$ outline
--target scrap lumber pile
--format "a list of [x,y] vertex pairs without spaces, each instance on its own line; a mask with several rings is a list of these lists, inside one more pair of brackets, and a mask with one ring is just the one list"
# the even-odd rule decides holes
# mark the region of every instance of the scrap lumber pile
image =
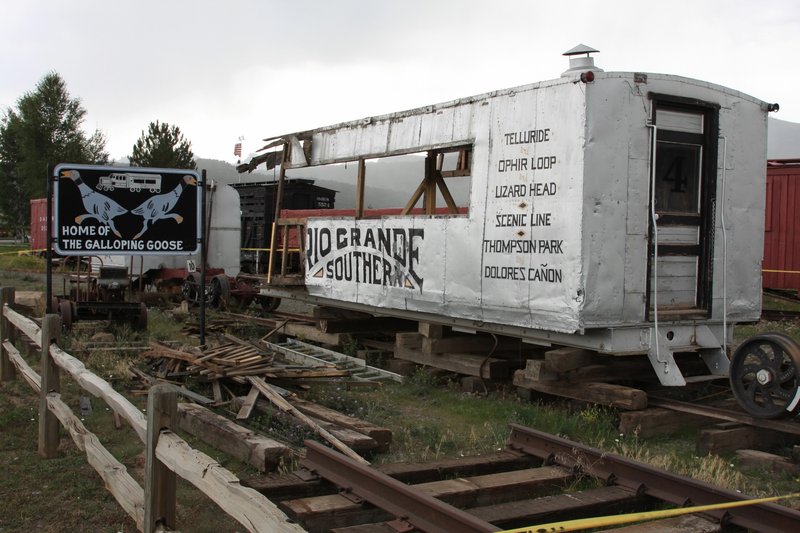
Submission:
[[272,470],[294,454],[290,447],[258,434],[210,411],[206,407],[227,405],[241,422],[247,419],[254,410],[266,413],[273,422],[309,430],[354,459],[365,462],[358,454],[386,451],[391,440],[390,431],[301,399],[276,384],[295,386],[299,389],[308,388],[309,378],[346,378],[351,374],[332,365],[312,366],[285,363],[262,341],[247,341],[228,334],[218,336],[218,342],[203,349],[187,346],[175,347],[154,341],[142,355],[149,360],[148,373],[132,367],[132,372],[150,386],[161,380],[175,381],[190,378],[212,384],[213,399],[181,387],[181,395],[204,406],[184,407],[180,409],[181,428],[214,446],[263,471]]
[[191,347],[173,348],[163,344],[154,342],[150,344],[151,349],[143,353],[143,357],[154,360],[152,367],[153,374],[160,378],[170,379],[189,376],[212,380],[252,376],[258,376],[276,379],[326,378],[345,377],[349,376],[349,372],[332,367],[308,367],[282,364],[276,361],[272,352],[254,342],[245,341],[225,333],[220,344],[202,351],[198,348]]

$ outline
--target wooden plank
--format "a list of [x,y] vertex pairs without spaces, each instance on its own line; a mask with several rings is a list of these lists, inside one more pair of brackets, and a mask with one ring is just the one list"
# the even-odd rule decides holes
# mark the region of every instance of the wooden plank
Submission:
[[395,335],[395,348],[421,348],[423,337],[420,333],[414,332],[400,332]]
[[557,375],[549,366],[545,360],[535,359],[527,359],[525,368],[523,371],[526,379],[532,381],[553,381],[557,379]]
[[565,347],[553,350],[550,350],[545,353],[545,359],[547,366],[555,372],[564,372],[590,365],[596,362],[597,357],[595,353],[585,349]]
[[104,482],[106,488],[113,496],[122,508],[136,522],[138,530],[143,530],[144,518],[144,491],[128,472],[125,466],[114,458],[102,445],[96,436],[87,430],[80,420],[62,400],[57,393],[49,393],[47,397],[48,407],[68,431],[76,446],[86,453],[87,461],[97,472]]
[[113,410],[121,415],[131,426],[140,438],[142,442],[146,442],[146,434],[147,420],[143,413],[126,398],[119,393],[108,383],[85,368],[83,363],[53,344],[50,348],[51,356],[58,366],[68,372],[75,381],[83,388],[95,396],[103,399]]
[[395,351],[395,358],[433,367],[461,374],[481,377],[487,379],[503,379],[509,376],[509,361],[495,358],[489,358],[473,354],[427,354],[419,350],[398,347]]
[[271,502],[256,491],[241,485],[238,478],[212,458],[192,448],[174,433],[165,432],[160,436],[156,452],[156,457],[182,478],[194,485],[213,500],[225,512],[243,525],[250,531],[258,533],[305,533],[304,529],[293,523]]
[[647,407],[647,395],[644,391],[629,387],[605,383],[583,383],[579,386],[570,383],[535,381],[526,378],[523,371],[515,371],[513,381],[514,386],[527,388],[548,394],[619,408],[633,410],[643,409]]
[[213,394],[214,402],[218,404],[222,402],[223,398],[219,380],[212,380],[212,390]]
[[365,190],[366,166],[364,158],[359,158],[358,161],[357,174],[356,195],[355,218],[360,219],[364,217],[364,198]]
[[390,522],[382,522],[380,523],[364,524],[346,527],[330,529],[329,533],[397,533],[398,529]]
[[563,372],[558,374],[559,379],[573,383],[581,383],[594,381],[599,382],[605,382],[636,379],[647,380],[653,378],[653,369],[646,357],[635,357],[622,360],[611,361],[605,364],[595,364]]
[[364,319],[320,319],[319,324],[320,330],[326,333],[370,333],[379,332],[383,333],[406,332],[416,330],[417,326],[416,322],[392,317],[371,317]]
[[363,420],[348,416],[340,412],[312,402],[298,398],[293,398],[293,404],[299,411],[307,415],[323,421],[331,423],[337,426],[355,431],[368,436],[375,440],[378,445],[378,451],[383,452],[387,452],[392,440],[392,431],[387,428],[376,426]]
[[41,385],[39,408],[38,443],[38,454],[44,458],[54,458],[58,455],[59,435],[59,421],[52,412],[48,409],[46,395],[51,392],[59,393],[61,389],[59,368],[55,363],[50,355],[50,344],[59,342],[61,333],[61,322],[58,315],[47,315],[43,320],[41,332],[42,345],[40,357]]
[[573,519],[594,516],[601,514],[612,514],[622,506],[637,501],[636,491],[618,486],[609,486],[595,489],[544,496],[536,498],[475,507],[468,510],[469,513],[494,524],[503,527],[518,523],[545,523],[565,519]]
[[408,215],[412,211],[419,200],[422,196],[426,189],[427,185],[426,181],[423,179],[418,186],[405,206],[401,212],[402,216]]
[[[3,307],[3,313],[10,322],[30,339],[34,342],[37,347],[41,347],[41,328],[32,320],[11,309],[10,307]],[[10,334],[6,336],[10,339]]]
[[429,151],[425,160],[425,182],[426,186],[424,200],[425,210],[425,214],[432,215],[436,214],[437,196],[437,189],[434,174],[436,171],[436,157]]
[[740,427],[709,428],[701,430],[696,446],[697,452],[702,455],[715,454],[737,450],[743,448],[749,448],[754,446],[756,441],[756,433],[765,430],[748,426],[738,426]]
[[3,347],[7,353],[11,363],[15,366],[17,371],[23,378],[34,390],[38,395],[41,391],[41,378],[27,363],[13,344],[9,341],[3,341]]
[[364,312],[327,306],[314,306],[312,309],[312,316],[317,321],[324,319],[337,320],[364,319],[371,318],[373,315]]
[[176,527],[177,505],[176,495],[177,478],[175,473],[156,457],[156,450],[163,431],[174,431],[177,427],[177,387],[165,384],[160,384],[150,388],[147,404],[147,436],[145,452],[145,500],[144,533],[154,533],[159,525],[172,530]]
[[245,399],[242,403],[241,407],[238,412],[236,418],[238,420],[245,420],[250,416],[258,398],[259,394],[259,390],[253,385]]
[[272,471],[285,461],[290,460],[293,451],[285,445],[272,439],[258,434],[253,431],[238,425],[226,418],[196,404],[179,404],[178,409],[178,422],[181,429],[197,437],[217,449],[224,452],[245,463],[250,464],[262,472]]
[[559,466],[542,466],[542,467],[483,475],[470,478],[460,478],[429,482],[415,485],[415,489],[460,508],[471,507],[516,500],[525,497],[532,497],[554,489],[559,489],[574,475],[572,470]]
[[[637,501],[636,492],[616,485],[589,490],[527,499],[471,508],[467,512],[483,520],[501,527],[511,527],[520,523],[532,524],[591,517],[600,514],[608,514],[619,511],[625,506]],[[332,529],[330,533],[362,533],[395,532],[387,522],[378,524],[366,524],[349,527]],[[536,527],[532,526],[530,531],[536,531]]]
[[[373,438],[359,432],[336,426],[328,422],[309,417],[310,420],[321,427],[339,440],[349,448],[359,453],[370,453],[376,451],[379,447],[378,443]],[[285,417],[285,423],[294,425],[298,427],[304,428],[308,427],[305,421],[299,419],[288,413],[282,412],[265,400],[257,400],[255,407],[257,411],[265,413],[272,417],[277,416]],[[234,409],[238,408],[245,399],[241,397],[233,399],[232,405]]]
[[370,463],[364,459],[343,443],[336,437],[300,412],[291,404],[277,393],[274,389],[260,378],[252,377],[247,377],[248,381],[257,387],[261,393],[265,395],[273,404],[281,410],[288,413],[304,422],[319,435],[340,451],[357,462],[368,465]]
[[712,424],[714,420],[698,415],[693,415],[661,408],[650,408],[637,411],[620,412],[619,432],[626,435],[636,435],[640,437],[648,437],[660,435],[669,435],[679,433],[699,426]]
[[[472,506],[485,504],[491,501],[507,501],[532,495],[561,486],[574,476],[571,470],[556,466],[544,467],[466,478],[438,481],[414,485],[414,489],[457,506]],[[373,522],[392,519],[384,511],[354,502],[340,494],[334,494],[307,498],[283,501],[279,506],[290,516],[302,524],[309,531],[327,531],[333,528],[350,526],[369,521]]]
[[427,338],[442,338],[444,331],[444,326],[438,324],[434,324],[427,322],[419,322],[418,327],[418,332],[422,335]]
[[778,455],[757,450],[745,449],[738,449],[735,453],[740,465],[746,468],[757,468],[774,472],[788,472],[795,476],[800,472],[800,465],[795,464],[788,458]]
[[314,326],[304,324],[288,323],[282,329],[284,333],[290,336],[303,338],[305,340],[333,346],[340,345],[350,337],[343,333],[325,333],[321,331]]
[[497,340],[489,336],[481,335],[460,335],[440,338],[434,338],[424,337],[422,341],[422,350],[431,353],[448,353],[452,352],[469,353],[480,353],[485,355],[491,352],[514,350],[520,349],[521,341],[504,337]]
[[[405,462],[384,464],[373,466],[376,470],[393,478],[408,483],[420,483],[432,481],[446,477],[476,476],[501,471],[517,470],[541,465],[541,460],[533,456],[512,450],[503,450],[497,452],[465,457],[439,459],[422,463],[413,463]],[[302,479],[294,474],[279,476],[270,476],[243,480],[242,483],[255,489],[264,494],[274,501],[312,496],[321,492],[320,487],[325,481],[320,479]]]
[[350,449],[359,454],[368,455],[378,450],[378,443],[372,438],[359,432],[346,428],[342,428],[328,422],[317,419],[313,417],[308,417],[322,428],[326,430]]
[[[11,381],[15,379],[15,368],[10,359],[7,349],[3,345],[0,349],[0,381]],[[0,309],[5,309],[7,305],[13,302],[15,297],[15,289],[12,287],[2,287],[0,290]],[[11,326],[4,312],[0,312],[0,343],[10,337],[10,332]]]

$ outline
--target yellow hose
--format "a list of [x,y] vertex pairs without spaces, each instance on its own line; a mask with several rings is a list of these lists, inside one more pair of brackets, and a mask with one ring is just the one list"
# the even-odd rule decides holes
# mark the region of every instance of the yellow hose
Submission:
[[579,519],[545,524],[501,531],[500,533],[547,533],[579,531],[584,529],[620,525],[635,522],[659,519],[707,511],[739,507],[777,501],[777,500],[800,497],[800,492],[787,495],[705,505],[646,512]]

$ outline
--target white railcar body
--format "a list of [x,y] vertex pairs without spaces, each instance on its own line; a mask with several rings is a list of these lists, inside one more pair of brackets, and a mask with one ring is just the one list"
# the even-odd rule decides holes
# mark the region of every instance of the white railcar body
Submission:
[[388,314],[411,313],[434,321],[518,333],[529,341],[583,346],[609,353],[648,353],[664,384],[684,384],[670,354],[688,348],[702,352],[714,373],[726,372],[724,324],[758,319],[760,311],[766,149],[767,103],[735,91],[702,81],[670,75],[598,71],[591,83],[583,83],[579,71],[554,80],[284,136],[292,154],[286,168],[321,165],[399,154],[464,147],[471,149],[470,200],[467,214],[436,216],[384,216],[379,219],[308,218],[305,246],[305,284],[308,295],[333,304],[339,302]]

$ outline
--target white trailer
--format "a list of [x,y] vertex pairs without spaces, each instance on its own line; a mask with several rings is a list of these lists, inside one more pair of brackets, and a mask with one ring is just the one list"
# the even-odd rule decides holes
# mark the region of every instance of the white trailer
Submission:
[[[591,49],[579,47],[569,52],[571,68],[556,79],[410,110],[274,137],[284,156],[266,154],[251,163],[282,161],[282,176],[287,169],[359,161],[359,191],[363,191],[365,159],[421,152],[427,154],[423,180],[402,215],[369,218],[357,209],[355,217],[308,218],[304,248],[304,290],[277,287],[285,277],[276,275],[263,294],[296,297],[320,303],[519,337],[533,343],[581,347],[614,355],[647,354],[662,385],[686,384],[672,354],[689,351],[700,354],[713,375],[729,374],[726,346],[732,340],[732,324],[760,319],[767,127],[767,112],[778,107],[733,90],[703,81],[672,75],[634,72],[605,72],[594,66]],[[470,175],[470,200],[465,213],[448,200],[446,177]],[[456,169],[443,170],[441,154],[459,153]],[[796,403],[799,393],[793,380],[785,404]],[[436,208],[437,187],[447,203],[446,215]],[[409,210],[423,196],[425,208],[422,215]]]

